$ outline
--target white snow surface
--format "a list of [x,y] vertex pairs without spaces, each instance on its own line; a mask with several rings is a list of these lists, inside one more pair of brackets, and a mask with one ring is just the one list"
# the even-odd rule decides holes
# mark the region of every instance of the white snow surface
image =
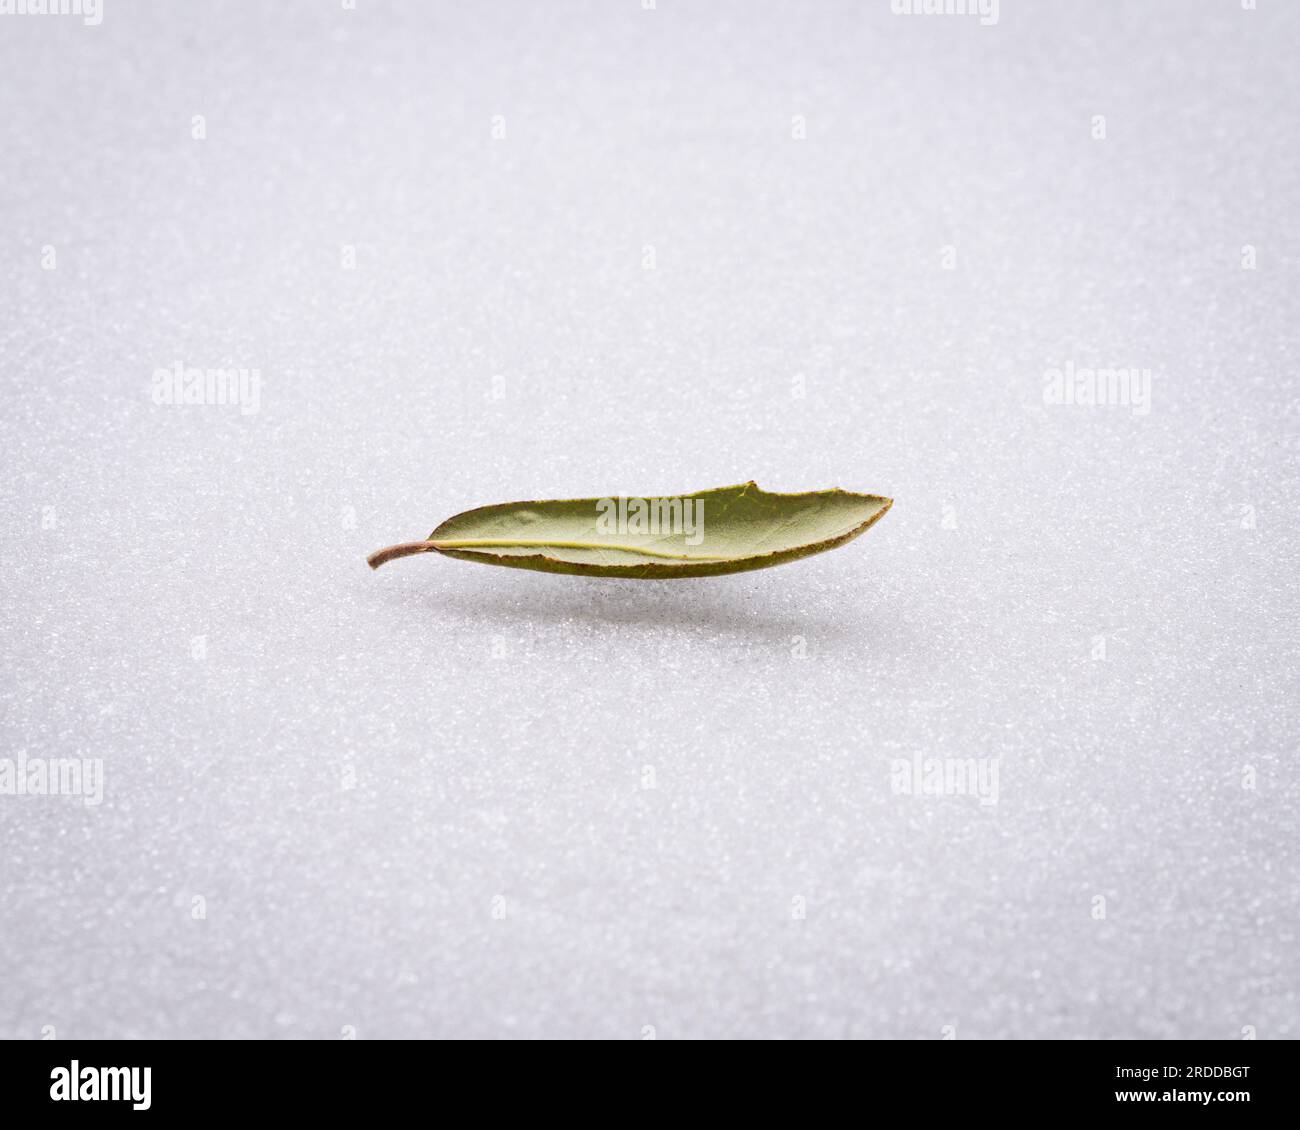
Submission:
[[[99,27],[72,16],[0,16],[0,264],[4,562],[0,617],[0,756],[15,767],[70,757],[103,764],[103,796],[0,795],[0,1037],[126,1037],[1022,1037],[1289,1038],[1298,1035],[1297,519],[1300,310],[1300,4],[1003,0],[998,18],[894,15],[889,3],[575,3],[106,2]],[[841,486],[897,499],[882,522],[846,547],[774,570],[694,581],[636,582],[530,574],[425,555],[369,571],[367,552],[421,536],[459,509],[512,499],[682,492],[754,479],[772,491]],[[258,370],[257,405],[156,404],[153,374],[175,366]],[[1046,373],[1068,367],[1150,370],[1150,405],[1048,403]],[[900,792],[904,768],[928,763],[997,773],[997,796]]]

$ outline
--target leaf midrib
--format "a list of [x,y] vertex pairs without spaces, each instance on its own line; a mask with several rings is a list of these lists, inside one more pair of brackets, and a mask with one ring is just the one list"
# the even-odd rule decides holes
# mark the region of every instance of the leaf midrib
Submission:
[[734,555],[724,556],[704,554],[678,554],[621,544],[578,541],[566,541],[551,539],[530,539],[504,538],[500,539],[468,539],[434,540],[429,543],[437,549],[516,548],[514,547],[577,549],[598,551],[607,550],[674,560],[697,561],[726,561],[739,559]]

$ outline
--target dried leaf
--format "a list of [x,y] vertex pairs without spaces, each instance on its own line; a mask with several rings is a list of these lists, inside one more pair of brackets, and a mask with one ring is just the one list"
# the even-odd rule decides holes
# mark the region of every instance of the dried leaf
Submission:
[[892,506],[892,499],[836,489],[799,493],[768,493],[752,482],[685,495],[515,502],[487,506],[463,512],[441,523],[425,541],[406,543],[378,551],[368,559],[373,568],[397,557],[432,552],[471,561],[556,573],[647,579],[709,576],[765,568],[827,550],[850,541],[874,524]]

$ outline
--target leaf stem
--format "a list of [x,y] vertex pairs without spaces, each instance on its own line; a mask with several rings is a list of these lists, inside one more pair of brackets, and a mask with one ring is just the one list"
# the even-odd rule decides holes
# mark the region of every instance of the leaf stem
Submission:
[[397,558],[428,552],[437,552],[436,544],[428,540],[412,542],[401,543],[377,551],[368,557],[367,561],[372,569],[376,569],[381,565]]

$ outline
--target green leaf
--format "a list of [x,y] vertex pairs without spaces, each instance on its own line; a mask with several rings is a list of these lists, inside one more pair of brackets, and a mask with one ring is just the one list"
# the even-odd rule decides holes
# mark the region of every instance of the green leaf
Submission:
[[787,494],[764,491],[753,482],[675,496],[512,502],[468,510],[441,523],[425,541],[406,543],[378,551],[367,560],[373,568],[398,557],[431,551],[470,561],[556,573],[647,579],[709,576],[770,567],[842,545],[867,530],[892,506],[892,499],[837,489]]

